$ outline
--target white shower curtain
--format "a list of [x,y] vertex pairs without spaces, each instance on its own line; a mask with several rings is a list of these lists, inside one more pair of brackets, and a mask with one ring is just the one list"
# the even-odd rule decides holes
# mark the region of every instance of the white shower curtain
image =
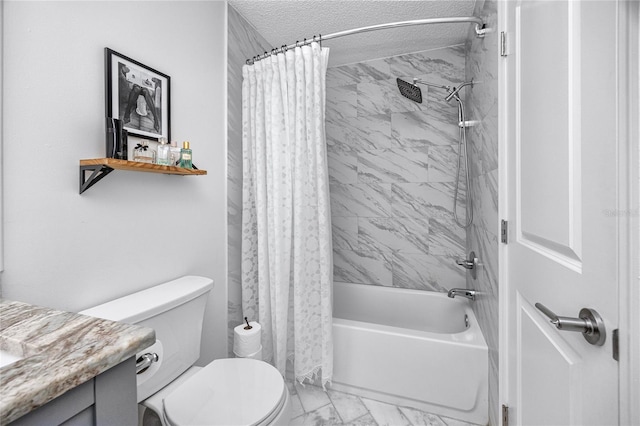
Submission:
[[315,42],[265,59],[243,67],[243,192],[242,233],[242,295],[244,316],[259,321],[262,326],[263,359],[272,362],[284,376],[287,358],[292,360],[296,379],[300,381],[319,379],[323,386],[331,380],[333,368],[332,321],[332,251],[327,159],[324,127],[325,105],[325,78],[329,51]]

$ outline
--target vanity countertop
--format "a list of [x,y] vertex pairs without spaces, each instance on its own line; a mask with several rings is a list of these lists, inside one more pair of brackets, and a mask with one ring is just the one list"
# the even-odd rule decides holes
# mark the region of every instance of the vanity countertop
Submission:
[[152,328],[126,324],[4,299],[0,299],[0,351],[19,356],[19,360],[0,368],[0,424],[6,424],[24,415],[129,358],[155,342],[155,332]]

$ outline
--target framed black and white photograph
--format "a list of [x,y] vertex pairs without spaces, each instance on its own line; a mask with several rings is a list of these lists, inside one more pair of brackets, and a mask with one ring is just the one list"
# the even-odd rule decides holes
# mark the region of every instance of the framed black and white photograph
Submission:
[[110,49],[105,47],[106,117],[121,119],[124,128],[131,135],[156,141],[160,138],[170,139],[170,80],[169,76]]

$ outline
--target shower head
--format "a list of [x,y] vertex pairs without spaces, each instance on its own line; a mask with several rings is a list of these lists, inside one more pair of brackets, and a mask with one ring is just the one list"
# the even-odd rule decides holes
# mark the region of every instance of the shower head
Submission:
[[422,103],[422,98],[421,89],[417,86],[401,79],[397,77],[397,85],[400,92],[403,96],[413,101],[418,103]]

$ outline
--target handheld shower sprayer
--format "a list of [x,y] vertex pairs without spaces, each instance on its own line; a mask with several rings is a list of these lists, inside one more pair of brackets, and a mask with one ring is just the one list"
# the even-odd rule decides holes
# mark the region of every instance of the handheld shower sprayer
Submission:
[[[458,104],[458,125],[460,129],[458,148],[458,161],[454,195],[453,212],[454,219],[457,225],[463,228],[467,228],[472,224],[473,218],[473,212],[472,201],[470,193],[469,167],[468,163],[466,131],[467,122],[465,118],[464,105],[458,94],[462,88],[469,85],[473,86],[473,80],[469,82],[464,82],[457,87],[430,83],[417,78],[413,78],[411,83],[397,77],[397,83],[400,93],[405,97],[417,103],[422,103],[422,98],[421,89],[416,85],[419,84],[448,91],[445,99],[448,103],[452,99],[456,100]],[[466,185],[466,220],[462,223],[458,217],[457,208],[460,189],[461,168],[463,161],[465,166],[465,173],[464,177]]]

